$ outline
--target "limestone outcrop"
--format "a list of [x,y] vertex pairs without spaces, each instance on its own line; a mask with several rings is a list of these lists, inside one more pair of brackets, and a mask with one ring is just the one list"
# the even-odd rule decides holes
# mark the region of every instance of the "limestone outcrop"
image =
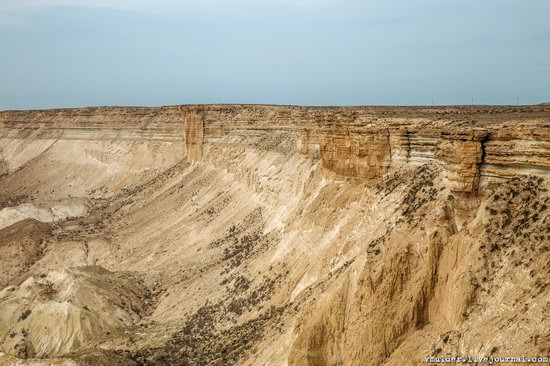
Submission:
[[323,167],[341,177],[364,179],[380,178],[389,171],[398,169],[407,164],[416,165],[435,160],[444,167],[453,191],[473,194],[478,190],[480,182],[484,183],[492,179],[505,178],[518,173],[548,174],[550,170],[550,107],[545,105],[520,107],[438,107],[430,108],[332,107],[255,106],[247,105],[192,105],[156,108],[122,108],[114,107],[71,109],[44,111],[8,111],[0,113],[0,134],[7,137],[23,137],[33,129],[48,129],[47,136],[66,139],[92,133],[103,139],[134,139],[185,140],[188,162],[200,159],[203,144],[214,143],[225,135],[263,135],[283,131],[295,134],[297,139],[296,150],[321,159]]
[[0,231],[0,366],[17,364],[158,365],[201,365],[380,366],[425,365],[425,358],[451,355],[544,356],[550,354],[550,268],[547,263],[550,250],[550,106],[394,108],[382,107],[308,107],[240,105],[191,105],[156,108],[83,108],[68,110],[0,112]]
[[[297,135],[297,151],[320,159],[324,168],[342,177],[362,179],[372,179],[379,178],[389,171],[398,169],[406,164],[417,165],[432,161],[440,163],[446,171],[450,186],[454,192],[476,193],[480,183],[495,178],[505,178],[513,174],[536,173],[545,175],[549,173],[550,110],[544,106],[516,108],[509,107],[415,108],[318,108],[251,106],[201,106],[204,142],[214,142],[222,136],[229,134],[268,134],[274,131],[291,131]],[[183,114],[197,115],[196,107],[182,107]],[[194,140],[197,131],[185,131]]]

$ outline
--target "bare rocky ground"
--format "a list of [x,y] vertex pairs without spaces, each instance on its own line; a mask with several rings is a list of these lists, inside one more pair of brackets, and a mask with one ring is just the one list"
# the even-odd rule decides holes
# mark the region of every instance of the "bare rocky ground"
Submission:
[[[40,136],[0,136],[0,365],[422,365],[426,356],[464,355],[543,356],[550,355],[550,176],[543,170],[491,180],[475,193],[456,193],[449,188],[448,174],[438,161],[425,160],[390,170],[377,180],[344,178],[327,172],[317,156],[297,153],[297,135],[280,131],[267,134],[230,132],[204,145],[200,159],[189,163],[185,144],[180,141],[114,138],[101,140],[91,135],[68,139],[48,136],[46,128]],[[548,127],[548,120],[542,119],[542,128]]]

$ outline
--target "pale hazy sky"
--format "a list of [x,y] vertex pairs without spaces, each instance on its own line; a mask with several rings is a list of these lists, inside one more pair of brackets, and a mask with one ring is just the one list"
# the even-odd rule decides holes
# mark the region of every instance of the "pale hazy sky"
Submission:
[[255,103],[333,105],[368,104],[444,104],[469,104],[473,96],[475,103],[505,104],[526,103],[550,102],[550,1],[544,0],[243,0],[0,0],[0,109],[66,107],[100,105],[160,105],[198,103]]

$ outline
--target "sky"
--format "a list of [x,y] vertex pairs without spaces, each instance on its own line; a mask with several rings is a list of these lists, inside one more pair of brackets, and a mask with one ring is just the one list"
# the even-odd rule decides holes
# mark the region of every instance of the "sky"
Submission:
[[470,104],[526,104],[550,102],[550,0],[182,0],[0,0],[0,110],[110,105],[140,105],[149,106],[200,103],[247,103],[321,105],[417,105]]

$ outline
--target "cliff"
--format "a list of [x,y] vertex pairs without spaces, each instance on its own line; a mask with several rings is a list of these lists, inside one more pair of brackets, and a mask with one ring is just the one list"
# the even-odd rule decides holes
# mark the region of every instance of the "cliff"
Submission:
[[425,358],[450,355],[545,356],[550,352],[550,274],[548,264],[550,245],[550,106],[513,107],[509,106],[417,107],[309,107],[238,105],[193,105],[156,108],[103,107],[39,111],[0,111],[0,365],[27,363],[50,365],[70,363],[93,365],[423,365]]
[[550,170],[550,107],[545,105],[522,107],[409,107],[395,108],[373,107],[303,107],[232,105],[210,105],[154,108],[121,108],[113,107],[34,111],[9,111],[0,113],[1,134],[15,136],[31,129],[40,129],[61,138],[76,138],[83,133],[95,133],[97,138],[185,140],[189,161],[200,159],[203,144],[214,143],[222,136],[290,132],[297,137],[297,151],[320,159],[324,168],[344,178],[376,179],[407,164],[416,165],[435,160],[444,168],[451,188],[456,192],[475,193],[481,183],[522,173],[548,174]]

